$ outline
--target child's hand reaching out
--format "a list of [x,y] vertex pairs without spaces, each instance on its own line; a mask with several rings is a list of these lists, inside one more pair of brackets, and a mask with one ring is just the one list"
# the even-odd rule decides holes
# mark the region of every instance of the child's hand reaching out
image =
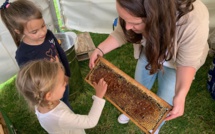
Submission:
[[103,98],[104,94],[105,95],[107,88],[107,84],[104,80],[104,78],[101,78],[98,83],[98,84],[95,82],[93,82],[94,87],[96,92],[96,96],[100,98]]
[[60,61],[57,55],[49,60],[52,62],[56,62],[54,61],[59,62],[60,62]]

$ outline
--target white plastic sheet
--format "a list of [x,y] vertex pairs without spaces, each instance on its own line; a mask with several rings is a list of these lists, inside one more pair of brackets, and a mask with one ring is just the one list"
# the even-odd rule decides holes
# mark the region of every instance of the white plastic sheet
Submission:
[[201,0],[206,6],[207,7],[209,11],[210,21],[210,28],[215,27],[215,0]]
[[65,24],[66,28],[71,29],[75,29],[80,31],[84,31],[98,33],[109,33],[113,30],[112,26],[114,19],[118,16],[116,11],[115,4],[115,0],[61,0],[60,2],[61,8],[63,15],[64,20],[65,18]]
[[[65,20],[65,24],[66,28],[71,29],[75,29],[75,30],[91,32],[96,33],[109,33],[113,30],[112,29],[113,20],[118,16],[116,11],[116,7],[115,6],[116,0],[60,0],[61,9],[62,11],[63,17]],[[208,8],[210,16],[210,27],[215,27],[215,0],[202,0],[203,4],[204,2]]]

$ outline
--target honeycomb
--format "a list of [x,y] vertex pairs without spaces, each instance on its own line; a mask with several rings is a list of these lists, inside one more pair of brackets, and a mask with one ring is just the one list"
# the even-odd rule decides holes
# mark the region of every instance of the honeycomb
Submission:
[[109,62],[103,58],[99,57],[95,64],[95,66],[88,74],[85,79],[92,87],[92,82],[98,82],[102,77],[107,82],[108,86],[105,98],[110,102],[124,114],[128,116],[136,125],[146,133],[147,133],[151,130],[155,131],[159,125],[163,120],[171,109],[173,107],[160,98],[155,94],[149,90],[119,69]]

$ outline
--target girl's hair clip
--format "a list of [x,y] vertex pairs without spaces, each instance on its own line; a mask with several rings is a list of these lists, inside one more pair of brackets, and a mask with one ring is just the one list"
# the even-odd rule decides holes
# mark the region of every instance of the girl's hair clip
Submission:
[[9,2],[6,6],[7,9],[10,5],[10,4]]
[[6,0],[0,8],[0,10],[3,9],[5,9],[9,7],[10,5],[9,0]]

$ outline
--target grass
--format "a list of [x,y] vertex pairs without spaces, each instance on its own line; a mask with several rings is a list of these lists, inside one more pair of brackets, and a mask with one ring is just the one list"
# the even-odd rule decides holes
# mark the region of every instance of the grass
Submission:
[[16,76],[16,75],[12,77],[5,82],[0,84],[0,89],[1,89],[7,84],[12,82]]
[[[215,130],[215,101],[211,97],[206,88],[207,74],[210,65],[212,61],[212,57],[208,57],[206,62],[202,68],[198,71],[187,97],[184,115],[174,120],[169,121],[161,128],[160,134],[214,134]],[[18,134],[46,134],[39,124],[33,111],[30,111],[26,103],[23,99],[17,92],[15,86],[15,76],[11,80],[0,87],[0,108],[4,110],[17,130]],[[134,123],[130,122],[124,125],[120,125],[117,121],[117,118],[120,113],[112,104],[107,101],[98,125],[94,128],[85,130],[87,134],[121,134],[119,133],[127,134],[141,134],[143,133]],[[131,44],[127,44],[120,48],[105,55],[105,58],[126,73],[132,77],[134,76],[135,67],[136,61],[133,57],[133,48]],[[88,84],[84,81],[84,91],[76,93],[75,101],[72,95],[70,101],[75,113],[83,114],[87,114],[92,104],[92,100],[91,98],[94,93],[94,89]],[[89,71],[88,60],[79,62],[79,64],[83,80]],[[91,33],[91,36],[96,46],[108,36],[105,34],[95,34]],[[156,90],[157,85],[155,84],[152,91]],[[71,89],[75,92],[75,89]]]

